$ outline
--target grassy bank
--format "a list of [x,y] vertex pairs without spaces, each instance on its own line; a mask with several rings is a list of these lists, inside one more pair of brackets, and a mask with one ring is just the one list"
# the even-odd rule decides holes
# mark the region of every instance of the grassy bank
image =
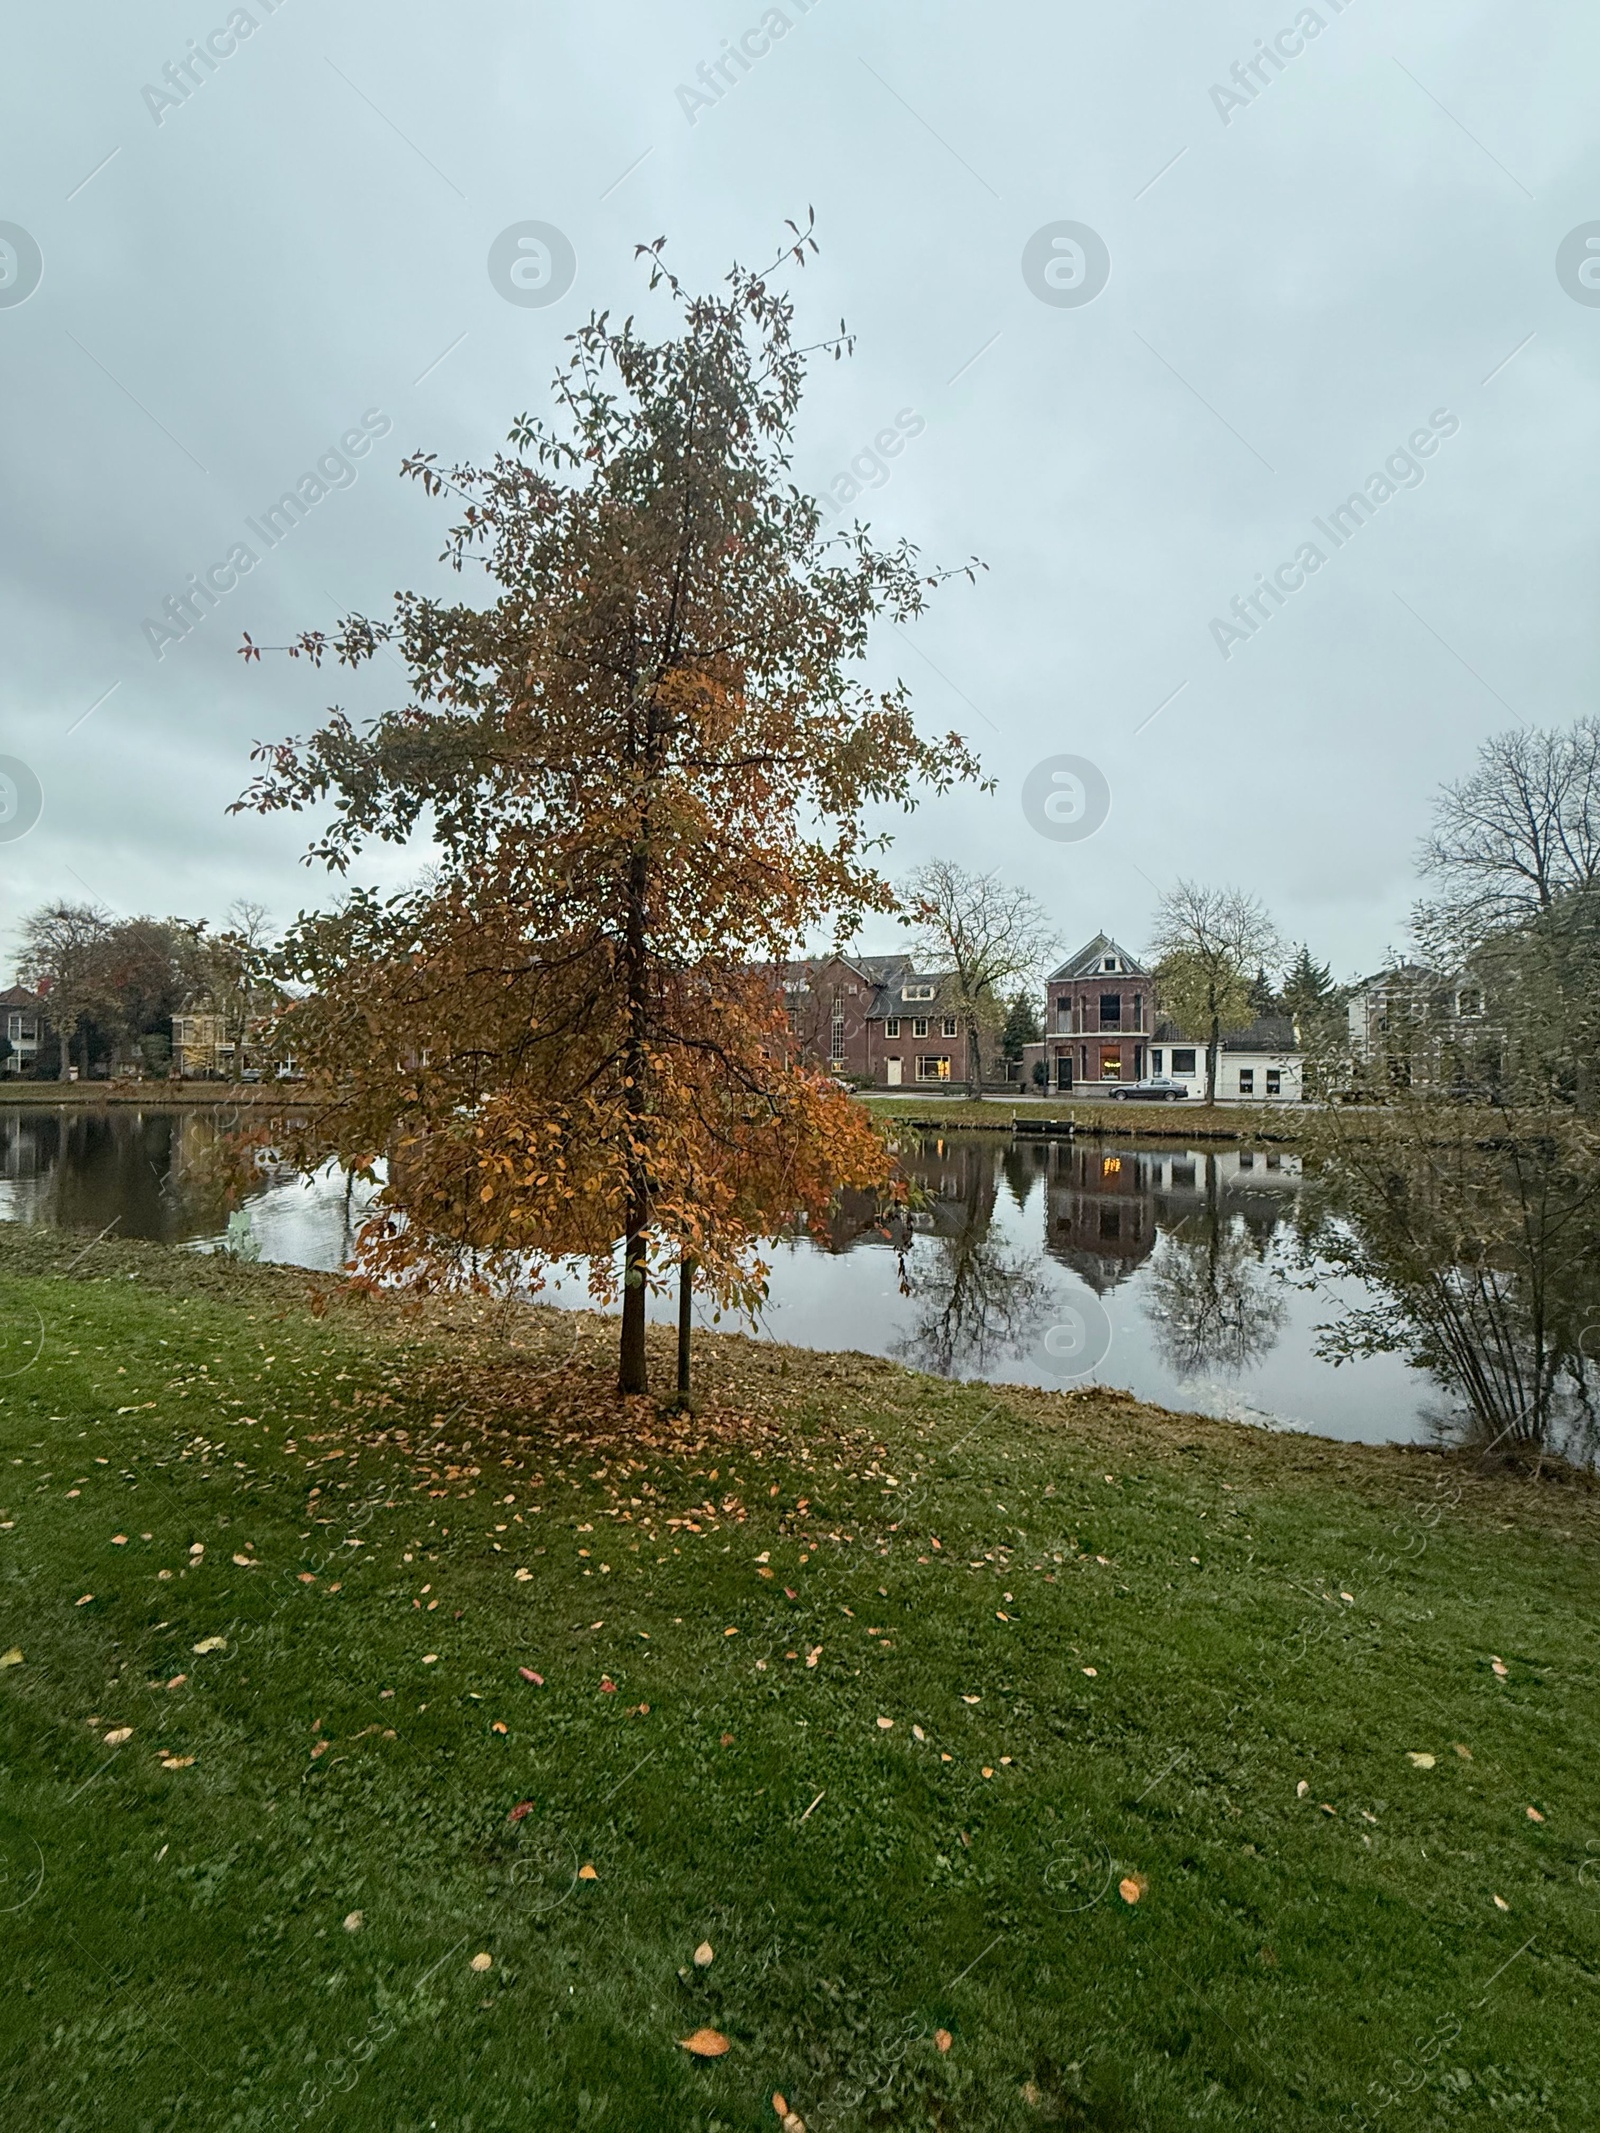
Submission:
[[1072,1121],[1081,1133],[1160,1138],[1170,1140],[1201,1139],[1293,1142],[1304,1135],[1307,1115],[1298,1105],[1262,1106],[1148,1103],[1102,1100],[1074,1103],[1068,1098],[1029,1101],[905,1098],[863,1097],[866,1108],[879,1117],[938,1128],[970,1128],[1009,1131],[1015,1119]]
[[[1600,2122],[1595,1493],[1571,1479],[1485,1479],[1442,1459],[1251,1433],[1094,1391],[1066,1397],[950,1386],[874,1361],[707,1340],[703,1412],[679,1421],[610,1399],[612,1328],[597,1320],[308,1301],[313,1279],[122,1245],[0,1228],[1,1909],[7,1923],[0,2084],[17,2125],[195,2127],[755,2129],[775,2126],[774,2091],[817,2133],[846,2128],[1586,2127]],[[730,2041],[712,2060],[680,2048],[701,2028]]]

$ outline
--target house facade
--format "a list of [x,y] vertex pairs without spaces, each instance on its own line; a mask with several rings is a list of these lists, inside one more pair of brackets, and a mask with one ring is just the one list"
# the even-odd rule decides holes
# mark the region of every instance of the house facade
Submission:
[[[1050,1088],[1066,1092],[1082,1087],[1094,1089],[1142,1079],[1148,1071],[1147,1056],[1155,1019],[1154,981],[1150,972],[1114,940],[1100,933],[1052,973],[1046,984],[1046,1031],[1043,1043]],[[1031,1049],[1024,1057],[1031,1068]]]
[[35,1070],[38,1054],[45,1035],[45,1001],[43,996],[19,985],[0,992],[0,1032],[5,1035],[10,1048],[3,1061],[3,1072],[8,1075],[31,1075]]
[[[1265,1015],[1243,1030],[1223,1033],[1219,1048],[1215,1094],[1218,1101],[1263,1102],[1299,1102],[1303,1096],[1303,1054],[1297,1042],[1292,1019]],[[1190,1097],[1204,1098],[1206,1090],[1206,1039],[1192,1039],[1177,1023],[1165,1018],[1158,1023],[1147,1055],[1149,1074],[1184,1083]]]
[[1486,1018],[1482,989],[1468,979],[1415,964],[1401,964],[1366,979],[1352,994],[1347,1011],[1351,1060],[1362,1076],[1375,1085],[1405,1086],[1492,1079],[1500,1063],[1501,1040]]
[[785,964],[778,973],[790,1035],[799,1054],[809,1062],[856,1084],[878,1088],[920,1087],[926,1089],[965,1083],[969,1077],[969,1044],[956,1003],[955,980],[947,973],[921,972],[907,956],[837,956]]

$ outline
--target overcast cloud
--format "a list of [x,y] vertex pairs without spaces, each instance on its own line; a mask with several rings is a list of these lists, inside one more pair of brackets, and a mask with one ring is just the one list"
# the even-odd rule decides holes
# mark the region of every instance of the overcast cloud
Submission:
[[[897,821],[896,870],[937,855],[1000,868],[1044,899],[1069,946],[1103,928],[1139,945],[1159,887],[1181,873],[1243,885],[1347,976],[1401,940],[1430,793],[1504,725],[1563,723],[1595,707],[1595,459],[1600,310],[1562,287],[1557,251],[1600,207],[1595,128],[1600,21],[1591,0],[1235,0],[889,7],[823,0],[728,4],[533,6],[518,0],[259,0],[84,6],[12,11],[0,98],[0,217],[38,245],[38,287],[25,241],[0,246],[4,532],[0,749],[37,773],[44,813],[27,836],[0,844],[0,978],[8,978],[17,915],[48,895],[92,896],[115,910],[219,914],[246,894],[283,919],[331,894],[327,876],[298,868],[306,823],[230,816],[254,739],[307,731],[333,694],[358,714],[400,699],[401,675],[382,662],[358,681],[235,656],[243,632],[269,644],[410,584],[455,583],[436,564],[446,517],[395,471],[405,451],[484,458],[520,409],[545,406],[563,337],[592,307],[652,314],[632,246],[662,233],[691,284],[773,255],[784,218],[815,208],[821,253],[796,284],[804,325],[820,337],[846,316],[856,356],[819,367],[803,413],[799,474],[821,491],[897,420],[901,442],[853,507],[947,565],[982,557],[986,575],[948,587],[911,638],[884,637],[876,663],[907,678],[929,727],[964,729],[999,782]],[[1043,757],[1086,757],[1109,783],[1110,816],[1092,837],[1055,842],[1028,826],[1021,789]],[[507,302],[488,270],[495,238],[529,220],[565,234],[577,271],[553,304]],[[1061,221],[1087,226],[1109,253],[1109,280],[1089,302],[1043,302],[1023,272],[1030,239]],[[178,636],[153,627],[193,574],[221,586],[238,543],[258,561]],[[302,521],[269,548],[261,515],[328,454]],[[1049,253],[1057,294],[1096,280],[1094,251]],[[1381,471],[1364,524],[1330,515]],[[397,882],[408,862],[389,854],[361,878]]]

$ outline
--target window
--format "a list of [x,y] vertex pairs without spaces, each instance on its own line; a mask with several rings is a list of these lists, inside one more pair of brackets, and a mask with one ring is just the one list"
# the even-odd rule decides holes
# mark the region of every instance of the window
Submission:
[[935,987],[929,982],[903,985],[901,996],[903,1001],[931,1001],[935,996]]
[[1163,1066],[1164,1054],[1161,1048],[1153,1048],[1149,1054],[1151,1075],[1160,1076],[1164,1070]]
[[1114,1029],[1120,1027],[1121,1017],[1121,993],[1101,993],[1099,1000],[1099,1020],[1101,1029]]
[[1058,1034],[1071,1032],[1072,1026],[1072,1011],[1070,1003],[1064,999],[1057,1002],[1057,1017],[1056,1028]]
[[1461,1016],[1468,1017],[1480,1015],[1482,1008],[1481,994],[1475,989],[1465,989],[1459,994],[1458,1011]]
[[946,1037],[955,1037],[958,1032],[958,1018],[953,1015],[948,1015],[942,1018],[942,1034]]
[[918,1055],[916,1072],[918,1081],[944,1081],[951,1078],[951,1059],[944,1055]]
[[1171,1071],[1176,1078],[1193,1077],[1196,1073],[1196,1049],[1173,1049]]
[[927,1017],[918,1017],[913,1020],[913,1036],[919,1038],[925,1038],[929,1031],[929,1021]]
[[1119,1081],[1121,1072],[1121,1054],[1120,1047],[1102,1047],[1100,1055],[1100,1077],[1102,1081]]
[[1281,1069],[1267,1069],[1266,1074],[1266,1095],[1271,1096],[1277,1096],[1281,1094]]
[[892,1039],[898,1039],[900,1035],[900,1019],[896,1017],[890,1017],[886,1019],[885,1028],[886,1037]]
[[786,1018],[790,1033],[797,1036],[801,1033],[802,1019],[802,1005],[800,999],[790,996],[785,1003]]
[[1106,972],[1115,972],[1118,968],[1116,956],[1107,955],[1103,960],[1102,969]]
[[1240,1069],[1238,1078],[1239,1084],[1239,1095],[1244,1096],[1250,1096],[1254,1094],[1255,1077],[1253,1069]]
[[830,1034],[830,1062],[837,1064],[843,1060],[845,1047],[844,1042],[845,1022],[842,1010],[836,1008],[832,1014]]
[[1192,1189],[1196,1186],[1196,1165],[1191,1161],[1175,1161],[1171,1165],[1171,1183],[1175,1189],[1187,1188]]
[[1252,1151],[1242,1151],[1239,1156],[1239,1168],[1241,1172],[1253,1171],[1255,1164],[1255,1157]]
[[1098,1227],[1100,1236],[1107,1239],[1118,1239],[1121,1233],[1121,1209],[1102,1207],[1099,1211]]

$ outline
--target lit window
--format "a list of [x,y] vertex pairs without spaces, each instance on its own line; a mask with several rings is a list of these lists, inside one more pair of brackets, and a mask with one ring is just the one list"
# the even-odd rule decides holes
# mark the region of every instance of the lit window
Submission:
[[944,1055],[927,1056],[919,1055],[917,1062],[917,1080],[922,1081],[945,1081],[951,1078],[951,1059]]

